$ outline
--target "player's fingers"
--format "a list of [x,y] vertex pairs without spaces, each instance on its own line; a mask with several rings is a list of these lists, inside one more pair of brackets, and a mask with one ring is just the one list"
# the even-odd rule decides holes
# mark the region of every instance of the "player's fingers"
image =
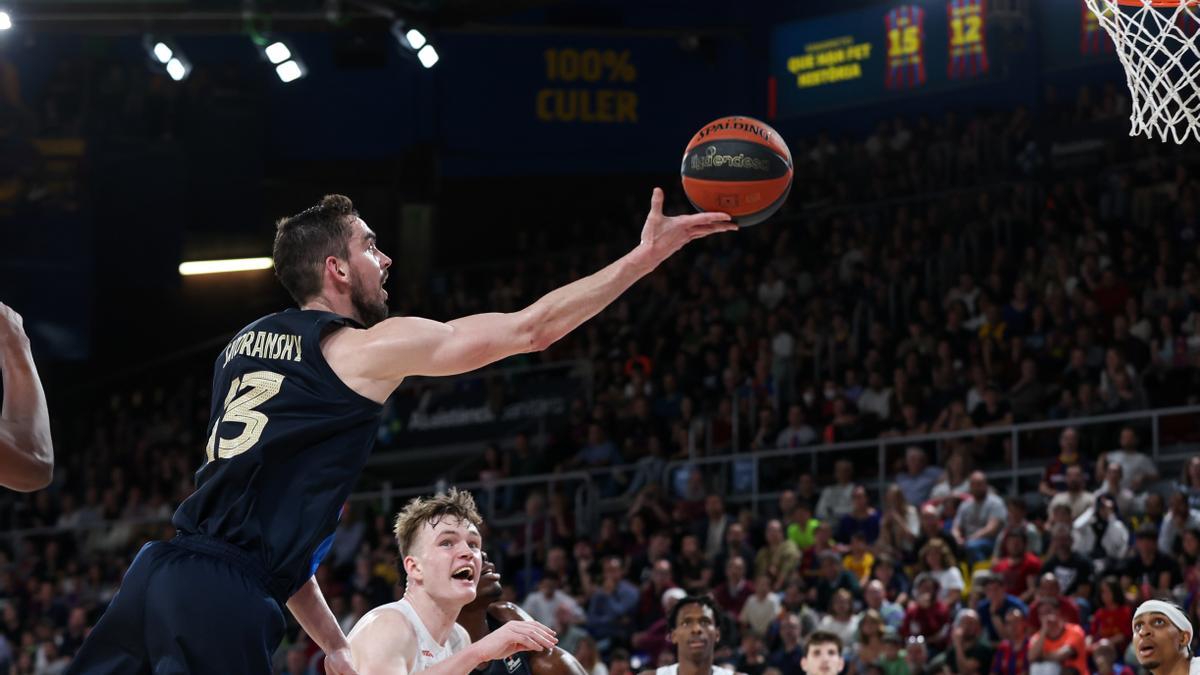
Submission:
[[729,222],[733,219],[729,214],[722,212],[701,212],[703,213],[685,215],[679,216],[675,216],[678,222],[685,226],[690,226],[718,222]]
[[556,635],[556,631],[542,623],[535,620],[529,620],[528,623],[533,627],[551,636]]
[[652,192],[650,208],[650,215],[654,216],[658,216],[662,214],[662,210],[664,198],[664,194],[661,188],[655,187]]

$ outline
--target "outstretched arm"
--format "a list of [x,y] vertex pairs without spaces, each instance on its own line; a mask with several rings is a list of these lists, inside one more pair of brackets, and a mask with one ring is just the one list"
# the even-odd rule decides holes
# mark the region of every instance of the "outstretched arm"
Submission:
[[[725,213],[706,213],[668,217],[662,214],[663,192],[655,188],[639,245],[631,252],[597,272],[548,293],[528,307],[513,313],[488,313],[469,316],[444,323],[415,317],[397,317],[385,320],[365,331],[341,331],[330,338],[326,354],[336,353],[334,369],[355,388],[381,400],[407,375],[443,376],[471,371],[512,355],[543,350],[605,308],[632,285],[693,239],[738,228]],[[363,378],[375,383],[364,387],[354,386]]]
[[0,302],[0,368],[2,372],[4,396],[2,413],[0,413],[0,486],[23,492],[39,490],[50,484],[53,470],[53,451],[47,406],[44,393],[32,355],[28,338],[25,333],[21,316]]
[[321,649],[326,655],[326,671],[338,675],[355,675],[347,640],[328,605],[314,576],[310,578],[300,589],[287,600],[287,606],[305,632]]

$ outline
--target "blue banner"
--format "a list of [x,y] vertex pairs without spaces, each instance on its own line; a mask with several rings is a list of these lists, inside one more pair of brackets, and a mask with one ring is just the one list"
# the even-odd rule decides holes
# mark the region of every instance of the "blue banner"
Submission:
[[742,44],[730,41],[707,46],[713,53],[684,45],[675,37],[605,36],[533,33],[521,36],[460,33],[440,37],[439,83],[443,88],[438,112],[444,172],[463,174],[624,170],[660,172],[677,167],[690,136],[707,121],[730,114],[755,114],[750,101],[761,103],[763,77],[752,72]]

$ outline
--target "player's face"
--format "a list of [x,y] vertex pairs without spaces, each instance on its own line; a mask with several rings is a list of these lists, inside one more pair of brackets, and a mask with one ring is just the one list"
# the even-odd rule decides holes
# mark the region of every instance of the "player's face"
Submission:
[[436,599],[462,607],[470,603],[476,597],[476,583],[481,573],[481,538],[476,526],[451,518],[443,518],[434,523],[427,522],[422,528],[414,556],[409,557],[420,572],[419,580],[426,594]]
[[391,259],[376,247],[375,235],[361,219],[356,219],[352,229],[353,233],[349,244],[351,301],[363,324],[369,327],[385,319],[388,314],[387,300],[389,296],[383,287],[388,275],[388,269],[391,265]]
[[1148,670],[1157,671],[1165,665],[1173,664],[1183,657],[1181,650],[1189,637],[1177,628],[1164,614],[1157,612],[1150,612],[1136,617],[1133,621],[1133,638],[1136,657],[1140,664]]
[[671,641],[677,645],[679,661],[700,655],[711,659],[720,634],[711,608],[705,605],[692,603],[681,607],[677,616],[676,627],[670,634]]
[[809,647],[808,651],[801,661],[801,666],[807,675],[836,675],[842,671],[844,662],[840,651],[835,643],[819,643]]
[[481,571],[478,579],[477,590],[477,599],[481,599],[490,603],[499,599],[502,595],[501,576],[496,571],[495,565],[490,560],[487,554],[483,552],[482,557]]

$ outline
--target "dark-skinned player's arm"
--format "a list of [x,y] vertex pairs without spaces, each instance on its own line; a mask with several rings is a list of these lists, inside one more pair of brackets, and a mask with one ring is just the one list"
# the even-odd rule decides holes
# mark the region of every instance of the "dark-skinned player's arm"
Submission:
[[[587,671],[575,657],[561,648],[555,646],[552,650],[529,651],[530,664],[534,675],[588,675]],[[532,621],[532,617],[516,604],[508,602],[498,602],[489,606],[487,612],[495,619],[503,622]]]
[[51,481],[53,472],[53,450],[47,404],[21,316],[0,302],[0,375],[3,379],[3,407],[0,413],[0,486],[23,492],[31,492],[47,487]]
[[727,214],[711,212],[669,217],[662,214],[663,192],[656,187],[638,246],[626,255],[597,272],[548,293],[528,307],[512,313],[484,313],[443,323],[414,317],[392,317],[365,331],[343,331],[350,334],[336,338],[355,341],[339,357],[338,373],[353,378],[370,378],[388,392],[408,375],[444,376],[471,371],[515,354],[541,351],[604,309],[622,293],[690,241],[719,232],[738,229]]

